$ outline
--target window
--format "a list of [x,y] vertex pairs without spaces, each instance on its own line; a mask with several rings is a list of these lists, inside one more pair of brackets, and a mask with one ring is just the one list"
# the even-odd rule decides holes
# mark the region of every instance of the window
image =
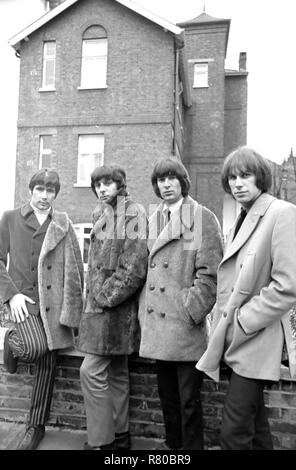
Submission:
[[107,59],[107,39],[105,38],[95,39],[84,39],[82,43],[82,51],[81,74],[81,88],[99,88],[106,87]]
[[43,64],[42,87],[43,90],[53,90],[55,86],[55,73],[56,51],[56,41],[45,41],[43,49]]
[[90,233],[92,229],[92,224],[88,223],[81,223],[79,224],[75,224],[74,227],[78,240],[81,252],[83,262],[84,266],[84,270],[86,273],[87,268],[88,258],[88,254],[90,242]]
[[194,66],[194,80],[193,87],[199,88],[204,87],[208,87],[208,63],[195,63]]
[[78,143],[78,164],[77,181],[77,185],[82,186],[90,186],[90,175],[95,167],[103,165],[104,159],[104,135],[98,134],[90,134],[86,135],[80,135]]
[[40,136],[39,157],[39,169],[44,168],[50,168],[52,165],[52,136],[50,135],[42,135],[44,136]]

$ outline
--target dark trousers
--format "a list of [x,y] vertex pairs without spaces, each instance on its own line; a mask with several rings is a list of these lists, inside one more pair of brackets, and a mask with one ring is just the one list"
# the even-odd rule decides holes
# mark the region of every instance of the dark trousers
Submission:
[[273,450],[272,440],[264,402],[263,390],[266,382],[262,380],[252,379],[246,378],[238,375],[232,371],[230,377],[229,386],[224,406],[220,440],[222,450]]
[[30,315],[24,322],[16,323],[13,330],[9,333],[9,345],[14,355],[25,362],[35,362],[35,373],[28,420],[28,424],[44,425],[49,415],[53,389],[55,373],[55,369],[57,356],[57,351],[49,351],[46,337],[43,325],[40,316]]
[[166,433],[166,443],[172,449],[198,450],[203,449],[203,418],[200,391],[203,378],[203,374],[195,368],[196,362],[183,362],[161,361],[157,360],[156,365],[158,388],[163,414]]

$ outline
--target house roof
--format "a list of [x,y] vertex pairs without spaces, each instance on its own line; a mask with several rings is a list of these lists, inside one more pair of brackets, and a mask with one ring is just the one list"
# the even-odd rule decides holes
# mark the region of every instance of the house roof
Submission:
[[[46,13],[24,29],[19,32],[15,35],[9,40],[9,44],[16,50],[18,49],[21,41],[27,38],[31,34],[50,21],[56,17],[74,4],[80,0],[66,0],[55,8]],[[175,35],[177,39],[180,39],[183,43],[183,29],[176,25],[169,22],[130,0],[113,0],[120,4],[139,14],[149,20],[157,24],[163,28],[167,31]]]
[[220,18],[214,17],[210,15],[205,12],[202,13],[194,18],[178,24],[179,27],[186,27],[204,24],[212,24],[225,23],[230,25],[231,20],[229,19]]

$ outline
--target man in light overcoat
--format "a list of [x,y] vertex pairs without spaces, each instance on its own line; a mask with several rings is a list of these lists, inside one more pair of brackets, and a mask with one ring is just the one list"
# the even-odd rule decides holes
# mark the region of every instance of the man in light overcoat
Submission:
[[156,360],[157,379],[166,432],[166,438],[159,448],[196,450],[203,448],[203,423],[202,408],[200,396],[203,374],[195,369],[195,364],[207,347],[207,335],[206,318],[215,303],[216,295],[216,278],[217,268],[222,256],[222,246],[220,226],[215,215],[205,207],[199,204],[189,196],[190,181],[187,171],[181,162],[175,158],[160,159],[155,166],[151,178],[155,193],[163,200],[149,219],[149,235],[148,244],[149,254],[147,279],[140,298],[139,316],[141,328],[140,356]]
[[207,350],[197,364],[197,368],[218,381],[220,362],[224,362],[228,368],[230,379],[229,387],[224,406],[221,434],[221,448],[228,450],[245,450],[272,449],[272,440],[263,399],[263,390],[265,385],[279,380],[280,376],[283,347],[285,342],[289,354],[291,373],[295,372],[295,351],[289,312],[296,302],[296,207],[288,202],[279,200],[267,193],[271,185],[271,172],[269,162],[255,151],[247,147],[240,147],[226,158],[222,173],[222,184],[226,192],[230,193],[241,206],[242,211],[229,235],[224,255],[218,270],[217,302],[215,306],[209,344]]

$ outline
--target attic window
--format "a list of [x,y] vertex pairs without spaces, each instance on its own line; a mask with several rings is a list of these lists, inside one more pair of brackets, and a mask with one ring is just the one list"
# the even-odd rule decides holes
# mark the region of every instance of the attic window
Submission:
[[100,26],[91,26],[84,32],[82,40],[81,76],[81,84],[79,88],[81,89],[106,88],[107,63],[107,38],[106,31]]

